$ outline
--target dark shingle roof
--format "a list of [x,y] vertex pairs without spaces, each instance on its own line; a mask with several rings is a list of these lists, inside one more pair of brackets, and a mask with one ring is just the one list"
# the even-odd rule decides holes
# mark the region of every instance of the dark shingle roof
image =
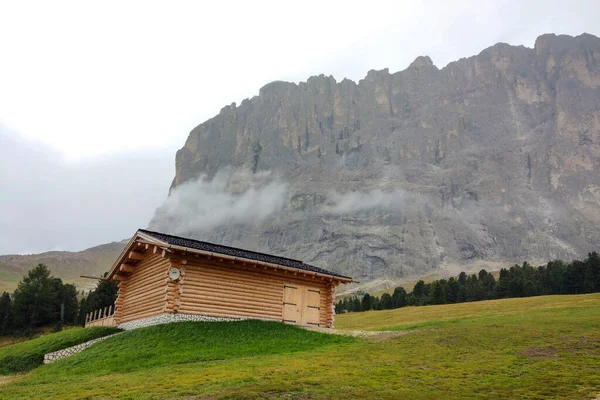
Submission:
[[170,245],[180,246],[186,248],[199,250],[258,261],[294,268],[299,270],[303,270],[348,279],[352,278],[307,264],[301,261],[237,248],[200,241],[192,239],[151,231],[143,229],[139,229],[140,232],[153,237]]

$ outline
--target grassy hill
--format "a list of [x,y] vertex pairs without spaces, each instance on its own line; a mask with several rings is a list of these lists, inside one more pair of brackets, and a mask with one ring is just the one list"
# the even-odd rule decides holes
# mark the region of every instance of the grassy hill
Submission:
[[51,270],[53,275],[68,283],[76,283],[79,287],[94,286],[97,282],[87,279],[81,279],[79,275],[88,275],[97,276],[109,270],[111,266],[125,246],[125,242],[114,242],[90,248],[79,252],[54,251],[37,254],[25,255],[0,255],[0,294],[4,291],[12,292],[28,270],[40,263],[47,265]]
[[422,307],[341,315],[337,317],[337,328],[393,331],[361,338],[327,335],[277,323],[250,321],[231,323],[184,323],[153,327],[125,333],[106,340],[75,356],[37,369],[23,376],[11,377],[0,390],[0,398],[111,398],[144,399],[181,398],[266,398],[289,399],[343,398],[386,399],[455,399],[459,398],[498,399],[514,398],[527,399],[593,399],[600,394],[600,294],[573,296],[553,296]]
[[4,375],[19,372],[27,371],[42,365],[45,354],[72,346],[100,337],[119,332],[118,329],[110,327],[93,327],[88,329],[80,328],[74,328],[65,330],[58,333],[44,335],[41,337],[0,348],[0,375]]

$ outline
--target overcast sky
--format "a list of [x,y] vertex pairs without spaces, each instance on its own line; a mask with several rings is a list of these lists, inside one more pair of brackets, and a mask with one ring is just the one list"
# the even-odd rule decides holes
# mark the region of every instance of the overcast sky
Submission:
[[174,172],[174,155],[193,127],[218,113],[222,106],[254,96],[263,85],[274,80],[300,81],[317,74],[333,75],[337,79],[362,79],[370,69],[390,68],[391,72],[403,69],[419,55],[429,55],[439,68],[458,58],[471,56],[499,41],[532,47],[537,36],[549,32],[576,35],[586,32],[600,36],[600,1],[365,1],[299,1],[156,2],[142,1],[63,2],[55,1],[0,1],[0,254],[34,252],[56,249],[77,250],[130,236],[136,228],[146,226],[155,208],[164,200]]

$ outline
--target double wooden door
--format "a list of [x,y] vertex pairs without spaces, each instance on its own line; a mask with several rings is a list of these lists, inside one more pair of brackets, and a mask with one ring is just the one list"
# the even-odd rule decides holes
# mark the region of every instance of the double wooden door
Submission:
[[320,298],[321,294],[319,289],[308,286],[293,284],[284,284],[283,321],[287,323],[300,325],[319,326],[320,312]]

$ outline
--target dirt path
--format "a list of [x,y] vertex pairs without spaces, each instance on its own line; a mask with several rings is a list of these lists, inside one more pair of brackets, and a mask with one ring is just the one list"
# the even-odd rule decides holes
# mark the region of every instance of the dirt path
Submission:
[[416,330],[408,331],[374,331],[352,330],[340,330],[328,328],[314,327],[304,327],[305,329],[318,332],[330,334],[344,335],[348,336],[364,338],[369,340],[378,341],[388,340],[393,338],[402,336],[415,331]]

